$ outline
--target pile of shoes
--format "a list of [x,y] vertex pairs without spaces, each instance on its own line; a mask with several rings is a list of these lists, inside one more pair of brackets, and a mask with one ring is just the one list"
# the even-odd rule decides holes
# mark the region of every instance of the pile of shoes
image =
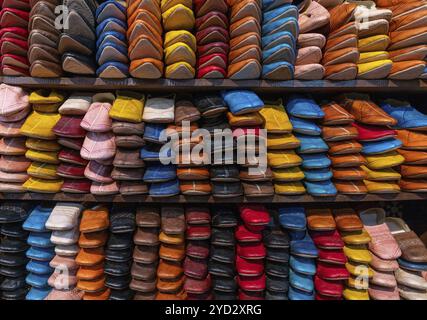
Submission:
[[262,62],[261,39],[262,7],[260,0],[246,0],[244,1],[232,0],[227,1],[231,11],[230,28],[230,48],[228,72],[227,77],[233,80],[255,80],[260,78],[262,73]]
[[61,115],[57,112],[65,98],[63,94],[55,91],[45,90],[38,90],[31,93],[29,97],[29,102],[32,106],[33,111],[26,119],[20,130],[21,134],[27,137],[25,144],[28,149],[25,155],[28,160],[33,161],[27,171],[29,178],[22,186],[28,191],[44,193],[60,193],[63,182],[56,174],[59,162],[58,155],[61,147],[56,140],[56,136],[53,129],[60,119]]
[[126,35],[128,28],[126,20],[126,7],[117,1],[108,0],[102,3],[96,10],[96,21],[97,25],[96,32],[97,40],[96,45],[97,49],[96,56],[96,61],[99,67],[96,72],[97,76],[101,78],[110,78],[119,79],[128,77],[129,73],[129,66],[128,49]]
[[28,53],[28,57],[30,65],[30,75],[33,77],[38,77],[51,78],[60,77],[62,74],[61,56],[58,50],[58,44],[60,35],[60,31],[56,27],[56,22],[57,16],[55,10],[60,1],[54,0],[52,1],[41,1],[33,2],[30,14],[28,45],[29,45]]
[[81,158],[89,161],[84,172],[85,177],[92,181],[90,188],[90,193],[98,195],[109,195],[116,194],[120,191],[117,182],[112,179],[111,174],[113,168],[112,165],[116,151],[115,137],[112,131],[112,120],[109,115],[109,113],[115,100],[115,96],[111,93],[101,93],[93,96],[92,103],[81,122],[81,127],[87,131],[87,133],[80,151]]
[[2,137],[0,141],[0,152],[1,156],[0,161],[0,192],[12,192],[16,193],[25,191],[22,185],[28,178],[27,169],[30,167],[31,163],[25,156],[27,149],[25,145],[26,138],[22,136],[20,130],[28,115],[31,109],[28,95],[25,91],[18,87],[14,87],[3,84],[0,84],[0,98],[2,106],[0,110],[0,136]]
[[146,163],[146,169],[143,178],[144,183],[150,184],[149,189],[150,196],[157,197],[168,197],[180,194],[179,182],[176,175],[176,167],[174,163],[172,148],[166,144],[166,137],[163,130],[167,128],[167,124],[174,123],[175,111],[175,94],[161,96],[147,95],[143,115],[143,120],[145,123],[145,129],[143,138],[145,142],[144,146],[141,150],[140,158]]
[[[159,264],[157,271],[158,280],[156,285],[158,292],[155,300],[185,300],[187,295],[184,289],[184,283],[185,279],[184,272],[184,265],[182,259],[185,254],[185,236],[186,226],[184,208],[175,206],[164,206],[161,210],[161,231],[159,238],[161,245],[159,255],[168,257],[168,260],[161,258]],[[171,251],[175,253],[180,257],[171,260],[170,255]],[[191,266],[187,266],[187,272],[191,271]],[[202,266],[202,274],[203,272],[203,264]],[[190,262],[186,261],[187,265]]]
[[[225,112],[227,111],[227,107],[221,95],[211,93],[207,94],[198,94],[193,96],[193,103],[197,110],[191,109],[190,114],[194,114],[201,118],[200,122],[200,127],[207,130],[210,134],[210,138],[217,138],[222,143],[217,145],[211,145],[211,150],[206,150],[210,153],[211,165],[209,174],[203,171],[204,178],[210,176],[211,187],[213,195],[217,197],[230,197],[239,196],[243,193],[238,174],[238,170],[233,164],[235,159],[229,157],[233,155],[234,147],[234,143],[228,139],[219,139],[223,132],[216,133],[215,129],[223,130],[231,128],[230,127],[225,117]],[[197,143],[201,142],[200,137],[195,136],[193,142]],[[198,155],[204,160],[207,154]]]
[[111,210],[110,217],[109,239],[106,246],[104,272],[106,276],[105,285],[110,291],[110,300],[132,300],[134,295],[133,291],[129,289],[129,285],[132,279],[131,276],[132,256],[134,244],[133,239],[134,232],[136,227],[134,211],[131,206],[114,206]]
[[114,168],[110,176],[119,184],[119,190],[122,195],[131,195],[144,194],[148,193],[147,187],[142,181],[144,173],[144,163],[140,158],[140,150],[145,144],[143,139],[144,125],[142,118],[145,102],[145,96],[139,93],[126,91],[118,91],[117,96],[109,112],[109,116],[113,120],[112,129],[115,136],[115,142],[117,149],[113,163]]
[[95,0],[64,0],[62,4],[68,8],[68,15],[63,20],[63,28],[58,47],[59,52],[62,56],[62,70],[73,75],[96,75],[97,66],[95,62],[96,42],[96,21],[95,17],[97,4]]
[[45,225],[46,229],[52,230],[51,241],[55,246],[53,259],[50,261],[50,265],[54,270],[51,276],[48,280],[48,284],[52,289],[44,300],[81,300],[83,293],[76,288],[77,283],[77,279],[76,275],[78,267],[75,258],[79,251],[78,243],[80,232],[79,233],[80,217],[83,207],[81,204],[69,203],[58,203],[53,209]]
[[289,280],[289,285],[288,296],[289,300],[315,300],[315,296],[313,277],[315,273],[315,260],[318,256],[318,251],[312,239],[307,231],[307,225],[305,209],[301,207],[284,207],[279,209],[279,220],[281,227],[288,231],[290,240],[290,255],[289,266],[286,265],[282,267],[284,277],[288,272]]
[[211,234],[211,215],[208,207],[188,207],[185,209],[186,229],[186,249],[184,250],[185,245],[176,248],[176,250],[167,250],[168,247],[165,248],[166,258],[160,249],[161,260],[167,258],[180,262],[185,256],[184,267],[185,280],[184,281],[184,290],[187,294],[187,300],[212,300],[211,286],[212,282],[211,277],[208,270],[209,245]]
[[[185,195],[209,195],[211,192],[211,187],[209,179],[210,175],[208,167],[204,166],[204,153],[199,160],[188,157],[187,152],[192,154],[193,146],[201,141],[202,137],[192,137],[193,132],[199,128],[197,122],[200,118],[200,113],[193,103],[191,96],[186,96],[182,95],[177,97],[176,101],[175,118],[175,125],[169,125],[169,129],[176,130],[172,133],[173,145],[173,150],[176,154],[175,159],[178,165],[177,170],[177,176],[179,180],[181,193]],[[189,147],[188,150],[184,148],[184,144]]]
[[263,63],[262,78],[269,80],[291,80],[294,76],[294,67],[297,54],[297,41],[299,32],[298,21],[298,7],[289,4],[291,1],[285,0],[280,1],[263,1],[262,47],[262,59]]
[[292,132],[292,125],[283,105],[282,99],[273,100],[269,101],[264,99],[265,105],[259,112],[262,118],[263,125],[263,129],[267,131],[267,162],[269,168],[265,174],[266,176],[271,175],[274,182],[275,193],[285,195],[300,194],[306,192],[300,181],[304,179],[304,175],[299,166],[303,160],[295,154],[294,150],[301,145]]
[[352,125],[354,122],[354,117],[337,103],[334,101],[324,101],[321,106],[325,116],[322,121],[322,134],[323,138],[327,143],[329,147],[328,153],[332,163],[332,173],[334,180],[334,184],[340,194],[347,194],[351,195],[366,194],[367,190],[363,182],[367,177],[365,171],[360,167],[359,154],[363,147],[355,139],[360,137],[357,125]]
[[298,19],[299,31],[298,43],[299,47],[295,64],[295,79],[304,80],[319,80],[323,78],[325,74],[325,67],[320,64],[322,60],[322,50],[326,41],[324,34],[329,29],[330,15],[328,11],[320,3],[313,1],[302,1],[299,6],[299,15]]
[[355,2],[355,4],[348,4],[347,12],[355,17],[356,27],[358,34],[358,49],[360,53],[360,57],[358,63],[358,73],[357,78],[362,79],[380,79],[387,78],[392,70],[393,63],[389,58],[388,52],[386,51],[390,44],[389,31],[389,24],[392,14],[391,10],[385,9],[377,9],[375,3],[368,1],[364,2]]
[[30,63],[27,58],[28,51],[29,27],[31,31],[32,24],[29,24],[31,7],[29,1],[23,1],[7,0],[1,2],[0,21],[0,51],[1,55],[0,62],[0,74],[7,76],[29,76],[30,72]]
[[236,256],[237,282],[239,289],[239,300],[264,300],[264,294],[266,287],[266,273],[269,269],[269,275],[274,275],[282,272],[283,268],[287,268],[280,262],[268,260],[265,267],[264,262],[267,256],[267,251],[263,241],[263,231],[270,222],[270,215],[264,206],[260,205],[241,205],[239,211],[241,220],[235,232],[235,237],[237,241],[236,248]]
[[58,156],[60,163],[56,171],[56,175],[64,180],[61,189],[62,192],[73,193],[90,193],[91,182],[85,176],[85,169],[89,161],[84,159],[80,155],[80,150],[83,144],[83,141],[86,135],[86,131],[81,126],[82,121],[91,104],[92,96],[85,93],[76,93],[70,95],[58,110],[61,116],[59,120],[53,128],[53,131],[57,138],[58,143],[62,146]]
[[[289,114],[295,136],[300,141],[300,145],[296,150],[298,155],[302,157],[308,156],[310,161],[310,159],[323,158],[325,154],[329,149],[327,145],[321,136],[322,132],[320,128],[315,122],[316,119],[322,119],[325,115],[321,108],[312,98],[295,95],[290,98],[286,107]],[[333,196],[338,192],[331,180],[332,174],[329,168],[329,161],[316,162],[317,169],[305,169],[304,174],[304,184],[305,188],[310,195],[317,196]],[[306,158],[303,158],[303,167],[307,167],[304,164]]]
[[366,95],[360,94],[349,94],[341,97],[340,105],[353,115],[355,121],[352,125],[357,128],[358,134],[357,140],[362,147],[360,159],[356,161],[358,166],[363,164],[362,168],[366,175],[364,183],[369,193],[395,193],[401,191],[397,182],[400,178],[400,174],[393,170],[392,168],[403,163],[404,159],[396,150],[402,146],[402,142],[395,138],[396,131],[388,129],[398,122],[385,112]]
[[29,203],[15,204],[5,202],[0,205],[0,269],[0,275],[1,281],[0,286],[1,300],[24,300],[28,292],[28,288],[26,282],[26,264],[28,260],[26,257],[26,252],[30,246],[27,245],[28,233],[22,227],[23,222],[26,220],[31,211],[31,206]]
[[[310,229],[313,240],[318,250],[319,254],[315,279],[314,284],[316,292],[316,300],[342,300],[344,288],[344,282],[349,280],[350,275],[345,266],[348,261],[346,256],[347,250],[356,250],[356,249],[345,245],[339,234],[337,229],[348,231],[359,231],[363,226],[356,214],[352,209],[338,209],[333,211],[329,209],[308,209],[307,214],[308,229]],[[356,220],[356,224],[352,219]]]
[[163,51],[162,41],[163,29],[161,19],[160,0],[152,1],[130,0],[128,2],[127,15],[128,19],[127,21],[129,28],[127,31],[127,37],[129,45],[128,53],[130,62],[130,76],[143,79],[157,79],[162,77],[164,72]]
[[390,79],[403,80],[408,80],[427,77],[425,60],[427,53],[426,38],[425,33],[427,29],[426,20],[426,10],[424,2],[412,1],[397,4],[393,1],[380,1],[376,3],[382,9],[391,11],[391,19],[389,27],[390,44],[388,48],[389,58],[393,63],[389,77]]
[[267,251],[265,268],[266,278],[266,283],[265,300],[288,300],[289,282],[289,272],[290,256],[289,252],[290,242],[289,236],[287,232],[281,228],[277,212],[275,212],[271,215],[269,224],[263,232],[263,242]]
[[165,79],[194,79],[196,72],[196,57],[197,43],[196,38],[191,32],[195,25],[195,19],[193,11],[193,4],[191,0],[166,0],[161,2],[162,22],[165,33],[164,42]]
[[136,220],[137,230],[133,239],[135,245],[133,253],[133,263],[131,269],[132,280],[129,286],[131,290],[135,291],[134,300],[155,300],[157,291],[156,287],[157,279],[157,273],[159,257],[159,229],[161,225],[160,210],[154,207],[137,208],[135,222]]
[[396,120],[397,137],[402,143],[402,147],[396,151],[405,158],[405,162],[400,167],[400,173],[402,177],[399,184],[402,191],[411,192],[423,192],[427,191],[425,185],[427,176],[425,171],[427,168],[423,159],[424,154],[427,149],[427,136],[424,131],[427,129],[427,116],[413,108],[409,102],[391,99],[386,99],[380,103],[380,107],[390,116]]
[[50,216],[53,208],[39,205],[33,209],[28,217],[23,224],[23,229],[29,232],[27,243],[30,247],[26,254],[27,259],[23,261],[29,261],[26,267],[28,273],[25,280],[27,284],[31,289],[26,298],[28,300],[42,300],[50,293],[51,289],[48,283],[48,280],[52,274],[54,269],[50,265],[51,262],[55,255],[54,248],[54,243],[51,242],[51,238],[54,239],[53,233],[46,228],[46,223]]
[[[195,6],[194,10],[196,17],[196,33],[198,60],[197,63],[197,78],[217,79],[221,79],[227,76],[229,45],[229,30],[228,6],[225,0],[219,0],[215,1],[195,1]],[[232,16],[230,23],[234,21]]]
[[246,197],[268,197],[274,195],[274,188],[271,182],[272,177],[271,171],[267,170],[267,160],[263,163],[256,158],[260,151],[266,149],[267,141],[267,137],[261,134],[260,130],[263,120],[258,112],[264,107],[264,103],[254,92],[241,90],[224,92],[223,91],[222,96],[229,109],[227,116],[229,120],[229,124],[233,127],[233,137],[237,143],[236,161],[241,166],[239,176],[240,180],[242,181],[243,191]]
[[209,245],[203,251],[203,246],[198,250],[209,256],[208,270],[212,280],[213,298],[216,300],[237,300],[237,291],[236,270],[235,266],[236,258],[235,243],[236,245],[235,232],[238,222],[235,212],[232,208],[220,207],[213,209],[211,222],[212,228],[212,233],[210,241],[210,252]]
[[106,277],[104,271],[104,266],[105,254],[104,247],[107,242],[109,235],[108,231],[109,225],[109,213],[106,207],[100,205],[90,209],[84,210],[81,219],[79,228],[80,234],[78,242],[79,250],[75,260],[79,268],[77,272],[77,289],[84,291],[83,300],[106,300],[110,297],[111,290],[105,286]]
[[358,33],[355,21],[353,21],[354,11],[357,5],[352,3],[343,3],[329,8],[330,18],[329,32],[324,52],[322,63],[325,69],[325,79],[332,80],[351,80],[355,79],[358,73],[358,69],[357,64],[359,60],[358,39]]
[[[397,243],[393,237],[389,228],[386,222],[386,214],[384,210],[380,208],[372,208],[359,212],[359,216],[363,223],[365,228],[371,239],[369,244],[369,248],[371,255],[370,267],[363,272],[360,276],[365,279],[369,277],[369,281],[362,281],[366,283],[366,287],[353,292],[361,297],[368,299],[368,291],[371,298],[377,300],[399,300],[399,293],[394,273],[398,270],[397,260],[401,255],[401,251]],[[369,284],[369,290],[364,290],[367,289]],[[364,269],[358,268],[362,271]]]
[[415,232],[411,230],[407,224],[399,218],[388,217],[384,220],[390,231],[397,243],[401,251],[401,255],[398,260],[399,268],[394,270],[398,286],[398,291],[402,299],[409,300],[427,300],[427,281],[425,276],[427,269],[427,249]]

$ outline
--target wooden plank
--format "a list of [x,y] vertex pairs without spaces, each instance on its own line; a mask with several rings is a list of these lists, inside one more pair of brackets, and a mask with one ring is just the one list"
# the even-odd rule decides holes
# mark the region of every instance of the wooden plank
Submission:
[[248,198],[244,197],[228,198],[215,198],[211,196],[197,196],[189,197],[180,195],[180,196],[161,198],[155,198],[148,196],[123,196],[119,195],[109,196],[96,196],[89,194],[69,194],[64,193],[52,194],[26,193],[6,194],[0,194],[0,200],[38,201],[59,201],[80,202],[129,203],[199,203],[222,204],[231,203],[275,203],[279,204],[294,203],[326,203],[349,202],[375,202],[382,201],[386,202],[393,201],[416,201],[427,200],[427,193],[408,193],[403,192],[396,194],[388,194],[380,195],[370,194],[358,196],[338,195],[334,197],[314,197],[309,195],[293,196],[285,196],[275,195],[274,197],[262,198]]
[[227,79],[221,80],[193,79],[195,80],[171,80],[167,79],[151,80],[142,80],[131,78],[120,80],[111,80],[96,78],[81,77],[71,78],[56,78],[52,79],[23,77],[0,77],[0,81],[7,84],[30,88],[45,88],[67,90],[81,90],[85,91],[106,90],[129,89],[140,90],[149,92],[162,91],[193,91],[209,91],[226,90],[242,88],[250,89],[259,92],[273,92],[277,93],[292,92],[316,92],[321,93],[357,91],[364,92],[385,92],[423,93],[427,93],[427,83],[421,80],[407,81],[377,80],[327,81],[329,80],[303,81],[294,80],[288,81],[242,80],[243,81],[235,81]]

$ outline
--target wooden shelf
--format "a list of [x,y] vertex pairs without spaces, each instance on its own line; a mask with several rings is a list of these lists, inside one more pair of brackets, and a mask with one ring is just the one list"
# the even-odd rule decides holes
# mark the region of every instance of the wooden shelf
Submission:
[[285,196],[275,195],[274,197],[260,198],[248,198],[244,197],[228,198],[215,198],[211,196],[195,196],[191,197],[185,196],[180,196],[161,198],[155,198],[148,196],[123,196],[119,195],[109,196],[96,196],[89,194],[72,194],[68,193],[48,194],[30,193],[0,194],[0,200],[37,201],[56,201],[79,202],[130,203],[151,203],[155,204],[170,203],[208,203],[212,204],[225,203],[275,203],[279,204],[294,203],[327,203],[350,202],[407,201],[427,200],[427,193],[408,193],[403,192],[396,194],[386,194],[380,195],[370,194],[358,196],[339,195],[334,197],[314,197],[309,195],[295,196]]
[[164,91],[174,91],[178,92],[183,91],[211,91],[236,89],[241,88],[250,89],[258,92],[273,93],[296,92],[325,93],[334,92],[334,93],[351,91],[383,93],[394,93],[398,92],[407,93],[427,93],[427,82],[422,80],[404,81],[382,80],[362,80],[340,81],[317,80],[315,81],[300,81],[296,80],[286,81],[277,81],[251,80],[234,81],[229,79],[221,80],[208,80],[204,79],[184,80],[171,80],[167,79],[151,80],[142,80],[131,78],[120,80],[111,80],[96,78],[81,77],[69,78],[54,78],[50,79],[42,78],[20,77],[0,77],[0,81],[7,84],[30,88],[44,88],[68,90],[74,90],[95,91],[124,89],[137,90],[141,90],[149,92]]

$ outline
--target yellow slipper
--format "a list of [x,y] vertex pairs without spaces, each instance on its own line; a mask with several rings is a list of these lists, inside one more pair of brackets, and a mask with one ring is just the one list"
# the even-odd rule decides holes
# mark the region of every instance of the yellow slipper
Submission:
[[375,181],[393,181],[398,180],[401,178],[401,174],[400,174],[393,169],[392,168],[388,168],[379,170],[372,170],[370,169],[366,166],[361,166],[361,168],[367,175],[367,176],[366,180]]
[[166,11],[162,13],[163,25],[165,31],[178,30],[192,30],[194,26],[195,22],[195,18],[193,12],[193,10],[189,8],[182,4],[177,4]]
[[61,103],[45,104],[33,104],[32,106],[35,111],[47,113],[53,113],[57,112],[59,108],[62,104],[62,101]]
[[347,300],[370,300],[368,290],[360,290],[353,288],[348,287],[344,289],[343,293],[343,297]]
[[189,47],[186,43],[180,42],[179,42],[165,48],[165,61],[166,65],[171,65],[175,63],[184,62],[186,62],[192,66],[195,66],[196,62],[196,56],[195,51],[192,50],[190,46]]
[[275,192],[276,194],[281,195],[298,195],[305,194],[306,190],[304,186],[301,182],[297,181],[295,182],[276,182],[274,186]]
[[345,265],[347,270],[355,277],[363,276],[364,277],[372,278],[374,274],[373,269],[369,266],[364,264],[352,262],[347,262]]
[[382,60],[388,60],[389,58],[389,53],[386,51],[375,51],[373,52],[366,52],[360,53],[358,64],[360,64],[372,62]]
[[233,113],[229,112],[228,111],[227,116],[230,125],[234,127],[251,126],[259,126],[263,124],[264,120],[258,112],[253,112],[241,115],[234,115]]
[[51,152],[55,152],[60,151],[62,147],[54,140],[45,140],[33,138],[28,138],[26,141],[26,147],[30,149],[41,151]]
[[295,149],[300,146],[300,142],[293,134],[289,133],[287,134],[270,134],[268,135],[267,144],[267,148],[273,150],[278,150]]
[[28,137],[42,139],[52,140],[56,138],[56,136],[52,130],[61,117],[60,114],[48,113],[41,113],[34,110],[28,117],[22,126],[20,130],[21,134]]
[[301,167],[291,167],[293,168],[275,169],[272,170],[273,176],[274,181],[279,182],[292,182],[304,180],[305,176],[303,172],[300,168]]
[[362,245],[356,246],[355,245],[351,246],[345,245],[343,251],[344,249],[344,253],[348,259],[356,263],[367,264],[371,263],[372,257],[370,251],[368,250],[367,249],[366,245]]
[[195,70],[191,65],[186,62],[180,62],[173,64],[166,67],[165,76],[169,79],[183,80],[186,79],[193,79],[195,76]]
[[358,73],[357,78],[362,79],[382,79],[387,78],[391,71],[393,64],[394,63],[390,60],[377,60],[379,61],[375,61],[366,63],[360,63],[356,66],[358,66]]
[[365,184],[367,188],[369,193],[377,193],[381,194],[386,193],[398,193],[400,192],[400,188],[398,184],[396,183],[384,181],[385,182],[378,182],[374,181],[364,180],[364,184]]
[[134,123],[138,123],[142,122],[142,118],[145,102],[145,95],[141,93],[126,91],[118,91],[116,100],[114,102],[112,107],[109,112],[109,116],[114,120],[130,122]]
[[49,180],[30,177],[23,185],[24,188],[28,191],[42,193],[57,193],[61,191],[62,183],[63,185],[63,180]]
[[64,95],[61,94],[55,91],[46,90],[44,89],[40,89],[42,90],[37,90],[32,92],[29,97],[29,102],[32,104],[54,104],[63,102],[65,98]]
[[340,232],[340,234],[342,239],[346,245],[364,245],[368,244],[371,240],[370,236],[369,235],[364,228],[360,231],[342,232]]
[[59,179],[56,173],[57,171],[57,165],[47,164],[48,163],[33,162],[27,170],[27,173],[31,176],[37,178],[51,180]]
[[375,35],[377,36],[373,36],[358,40],[358,46],[359,52],[363,52],[382,51],[386,51],[390,43],[390,39],[389,36],[385,35]]
[[268,164],[271,168],[286,168],[293,167],[301,165],[302,161],[301,157],[296,154],[294,150],[269,150],[267,154]]
[[192,51],[196,52],[197,48],[197,42],[196,38],[191,32],[184,30],[179,30],[177,31],[171,31],[166,33],[165,35],[164,48],[168,48],[174,44],[181,42],[187,44],[192,50]]
[[59,152],[52,152],[40,151],[29,149],[25,154],[26,158],[31,160],[33,161],[45,163],[54,164],[59,164],[58,153]]
[[405,162],[405,158],[395,151],[391,151],[383,154],[375,155],[369,155],[365,156],[365,158],[367,162],[367,167],[370,169],[375,170],[379,170],[383,169],[390,168],[400,165]]
[[269,133],[288,133],[292,132],[293,127],[286,112],[281,100],[274,103],[275,104],[266,102],[264,108],[259,111],[261,115],[264,119],[264,129],[268,130]]

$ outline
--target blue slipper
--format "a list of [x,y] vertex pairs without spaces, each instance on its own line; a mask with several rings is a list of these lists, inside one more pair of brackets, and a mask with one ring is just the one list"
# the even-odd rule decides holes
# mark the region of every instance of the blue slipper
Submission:
[[300,134],[314,136],[320,136],[322,132],[321,128],[314,122],[309,120],[304,119],[291,116],[290,119],[291,122],[293,127],[293,132]]
[[279,208],[279,221],[282,227],[286,229],[293,230],[306,230],[306,220],[305,209],[302,207],[282,207],[284,208]]
[[38,206],[34,208],[28,217],[23,224],[23,229],[27,231],[38,232],[44,232],[48,231],[45,225],[53,209],[53,208]]
[[46,248],[31,247],[31,248],[27,250],[26,255],[29,259],[33,260],[42,261],[49,261],[53,259],[55,255],[54,247]]
[[337,190],[334,184],[329,180],[325,180],[327,181],[310,182],[312,181],[304,181],[304,184],[308,193],[313,196],[318,196],[316,197],[324,196],[322,197],[334,196],[337,194]]
[[176,179],[171,181],[159,183],[155,183],[151,184],[149,192],[149,195],[153,197],[170,197],[175,196],[180,194],[180,188],[179,181]]
[[303,154],[322,153],[327,152],[329,149],[328,145],[327,145],[321,137],[317,136],[311,136],[307,135],[295,134],[295,137],[300,141],[300,145],[296,150],[297,154]]
[[176,167],[175,165],[171,165],[153,164],[155,165],[151,165],[147,166],[143,179],[145,183],[154,183],[165,182],[176,179]]
[[101,36],[102,34],[103,33],[111,31],[115,31],[124,34],[126,34],[127,30],[127,23],[121,20],[114,18],[108,18],[102,22],[97,26],[96,31],[97,38]]
[[305,96],[299,95],[292,95],[289,100],[286,106],[286,111],[287,109],[288,114],[297,117],[307,119],[322,119],[325,115],[319,105],[311,98]]
[[332,171],[327,168],[321,168],[323,169],[305,170],[304,173],[306,182],[307,181],[315,182],[322,181],[330,180],[333,176],[333,175]]
[[331,161],[327,155],[323,153],[319,153],[321,154],[303,154],[299,156],[303,159],[302,166],[303,169],[316,169],[329,168],[331,165]]
[[126,64],[120,62],[114,61],[110,61],[101,65],[97,70],[97,75],[99,78],[114,79],[123,79],[128,77],[129,75],[129,66]]

